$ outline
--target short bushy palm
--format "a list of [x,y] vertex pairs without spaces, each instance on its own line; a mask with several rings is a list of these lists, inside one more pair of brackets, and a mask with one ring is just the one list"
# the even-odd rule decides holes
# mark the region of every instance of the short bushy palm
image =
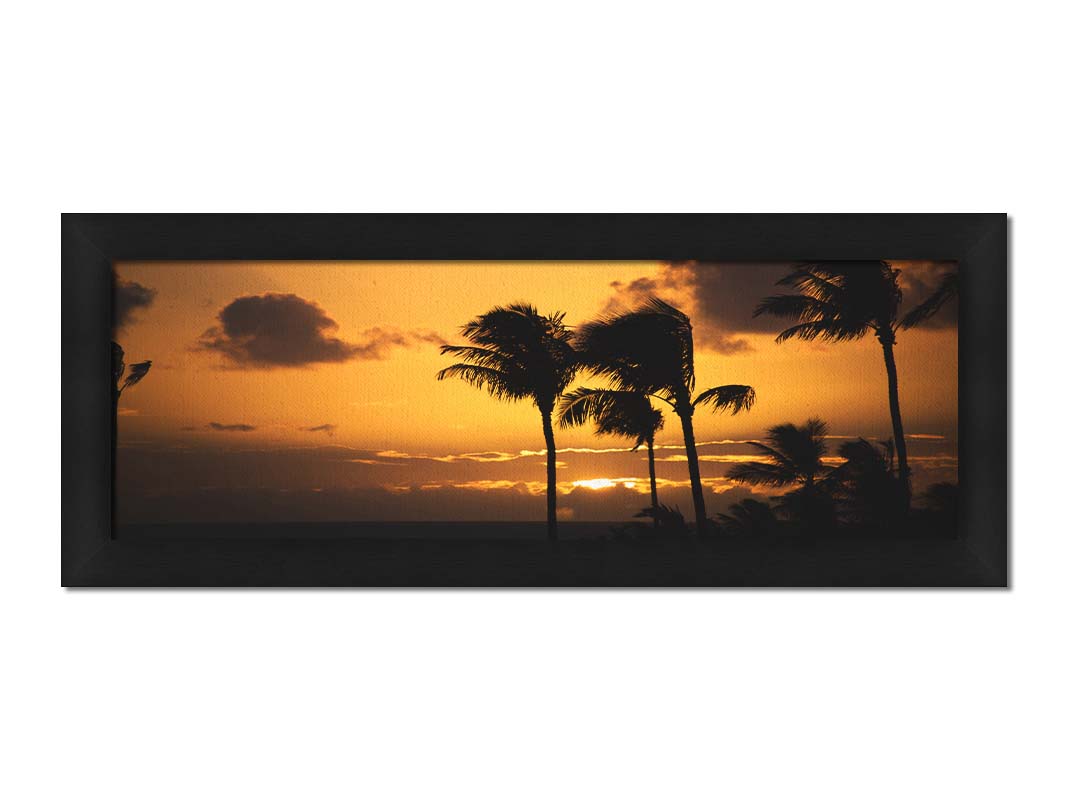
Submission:
[[844,461],[830,473],[827,480],[838,503],[842,520],[869,528],[886,527],[899,517],[901,485],[895,470],[893,441],[873,442],[861,439],[843,442],[836,451]]
[[777,528],[779,524],[772,507],[768,504],[751,498],[748,498],[730,506],[727,513],[719,514],[716,521],[721,530],[727,534],[734,535],[756,536],[771,533]]
[[802,425],[780,424],[768,429],[766,441],[753,441],[746,443],[755,449],[762,460],[737,464],[727,472],[727,478],[744,484],[779,488],[797,487],[780,498],[780,507],[786,517],[807,527],[812,528],[831,522],[832,509],[825,479],[828,469],[822,459],[828,454],[825,439],[827,424],[818,418],[812,418]]
[[[557,416],[560,427],[578,427],[592,420],[597,435],[609,435],[620,436],[634,441],[634,451],[644,445],[647,450],[652,509],[658,509],[654,451],[655,434],[663,428],[664,421],[662,412],[653,407],[647,396],[636,392],[587,388],[583,387],[562,396]],[[659,516],[653,515],[654,526],[658,527]]]
[[812,418],[802,425],[782,424],[771,427],[767,432],[766,442],[758,441],[747,442],[766,460],[735,465],[727,473],[728,478],[745,484],[780,488],[797,484],[808,487],[814,486],[827,469],[822,460],[828,454],[825,439],[827,425],[822,419]]

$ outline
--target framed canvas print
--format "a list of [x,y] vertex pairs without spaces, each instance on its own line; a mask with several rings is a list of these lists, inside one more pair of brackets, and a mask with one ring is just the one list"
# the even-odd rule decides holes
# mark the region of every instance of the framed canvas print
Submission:
[[1008,585],[1007,462],[1007,218],[1003,215],[177,215],[68,214],[62,217],[63,524],[62,579],[64,586],[816,587]]

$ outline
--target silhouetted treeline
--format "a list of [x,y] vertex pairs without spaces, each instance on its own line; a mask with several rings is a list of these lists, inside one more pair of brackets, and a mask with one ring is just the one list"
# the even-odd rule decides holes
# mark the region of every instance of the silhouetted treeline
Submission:
[[[829,452],[825,438],[827,423],[814,417],[802,425],[782,424],[768,429],[766,440],[748,442],[760,460],[736,465],[728,471],[727,477],[742,484],[788,490],[768,503],[752,499],[733,506],[715,521],[727,533],[773,533],[788,530],[802,534],[815,534],[842,528],[876,533],[896,530],[908,513],[901,502],[908,488],[895,466],[894,441],[874,442],[861,438],[841,443],[836,451],[840,464],[832,466],[824,461]],[[955,484],[939,483],[927,490],[922,499],[924,517],[942,522],[948,530],[956,530]]]
[[[894,353],[897,333],[928,321],[957,291],[957,275],[949,274],[929,297],[902,315],[899,271],[884,261],[810,262],[793,268],[779,283],[795,292],[765,297],[753,315],[768,313],[794,321],[777,336],[778,343],[794,338],[835,342],[860,339],[872,332],[881,346],[887,373],[892,443],[849,442],[838,448],[844,463],[832,471],[824,466],[826,424],[820,420],[774,426],[765,442],[752,442],[762,460],[737,466],[727,475],[740,483],[789,489],[771,505],[748,499],[712,522],[706,513],[692,418],[699,407],[735,414],[752,408],[756,394],[752,386],[727,384],[697,392],[692,321],[683,311],[654,296],[637,308],[596,319],[573,330],[564,324],[564,312],[541,313],[527,302],[494,308],[460,328],[469,345],[441,347],[442,354],[459,356],[460,361],[438,372],[438,379],[457,377],[505,401],[531,401],[540,415],[547,453],[547,527],[549,539],[556,540],[556,458],[553,419],[564,428],[594,422],[597,435],[620,435],[647,449],[652,505],[644,512],[656,528],[667,522],[676,528],[679,511],[658,504],[653,443],[665,420],[652,401],[665,404],[679,417],[687,459],[696,527],[701,533],[766,531],[783,523],[808,532],[843,525],[890,526],[909,513],[911,488]],[[567,392],[570,383],[582,372],[608,382],[607,388],[583,387]],[[946,508],[948,489],[941,489],[939,508]]]

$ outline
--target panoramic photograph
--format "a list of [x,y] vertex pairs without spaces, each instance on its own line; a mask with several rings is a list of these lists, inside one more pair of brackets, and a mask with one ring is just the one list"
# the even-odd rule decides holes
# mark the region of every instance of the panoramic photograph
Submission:
[[123,262],[115,265],[113,336],[116,535],[120,536],[212,535],[402,539],[534,541],[565,549],[586,542],[627,545],[677,541],[757,545],[761,552],[832,539],[955,536],[957,484],[957,270],[953,262],[909,261],[737,263],[675,262]]

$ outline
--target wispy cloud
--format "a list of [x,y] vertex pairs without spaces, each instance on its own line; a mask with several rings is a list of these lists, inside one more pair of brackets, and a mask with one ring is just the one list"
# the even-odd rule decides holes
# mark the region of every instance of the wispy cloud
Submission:
[[256,426],[240,423],[225,424],[216,422],[209,422],[207,428],[211,430],[223,432],[250,432],[256,430]]
[[[382,488],[395,493],[406,493],[414,491],[433,491],[448,489],[484,492],[517,491],[525,494],[544,495],[547,490],[547,482],[533,480],[483,479],[458,481],[446,480],[436,480],[383,484]],[[647,494],[650,490],[650,480],[646,477],[624,476],[587,478],[570,481],[562,481],[557,484],[557,492],[564,497],[578,491],[599,491],[619,488]],[[720,493],[736,487],[734,482],[722,477],[706,477],[701,480],[702,485],[711,492]],[[657,487],[662,488],[689,488],[689,480],[676,480],[657,477]]]
[[378,451],[377,456],[384,459],[405,460],[426,460],[444,463],[451,463],[464,461],[479,463],[496,463],[513,461],[526,455],[520,454],[492,451],[442,455],[414,454],[392,450]]
[[[452,454],[444,454],[412,453],[394,450],[379,450],[374,455],[384,463],[392,463],[398,461],[421,460],[443,463],[471,462],[478,463],[502,463],[531,458],[544,458],[547,454],[547,449],[530,450],[523,449],[516,452],[500,451],[486,451]],[[557,455],[572,454],[612,454],[633,452],[633,447],[607,447],[603,448],[581,447],[568,447],[556,449]],[[748,444],[748,440],[723,439],[697,442],[696,447]],[[656,445],[656,451],[685,451],[685,445],[669,443]],[[685,460],[684,455],[661,460]],[[637,450],[644,451],[646,447],[642,446]]]
[[336,424],[327,423],[318,425],[303,427],[297,429],[304,432],[318,432],[325,433],[329,438],[333,436],[338,427]]
[[[706,454],[702,455],[698,455],[698,460],[702,462],[721,463],[758,462],[768,463],[770,459],[764,456],[744,454]],[[671,455],[654,459],[658,462],[684,462],[688,460],[686,455]]]

